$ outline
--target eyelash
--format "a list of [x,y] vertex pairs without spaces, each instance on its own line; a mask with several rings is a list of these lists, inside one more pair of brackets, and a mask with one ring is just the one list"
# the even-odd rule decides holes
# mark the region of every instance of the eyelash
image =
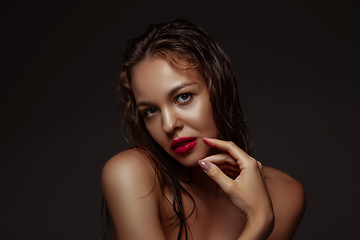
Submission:
[[144,110],[142,116],[143,114],[144,118],[148,118],[152,116],[152,115],[156,113],[157,112],[151,113],[153,114],[148,114],[148,112],[152,110],[153,112],[154,110],[157,111],[154,107],[150,107],[148,108],[147,108]]
[[[177,95],[174,100],[176,104],[184,105],[189,102],[192,98],[193,94],[191,93],[182,93],[178,95]],[[148,107],[150,108],[146,108],[142,113],[142,114],[144,117],[145,118],[149,118],[157,112],[157,109],[153,107]],[[186,99],[181,102],[179,102],[179,99],[183,97],[186,97]],[[149,111],[156,111],[154,112],[150,114],[149,115]]]
[[188,98],[185,100],[183,100],[183,102],[179,104],[183,104],[186,103],[192,99],[193,94],[191,93],[182,93],[178,95],[175,97],[175,103],[179,103],[178,101],[181,97],[185,96]]

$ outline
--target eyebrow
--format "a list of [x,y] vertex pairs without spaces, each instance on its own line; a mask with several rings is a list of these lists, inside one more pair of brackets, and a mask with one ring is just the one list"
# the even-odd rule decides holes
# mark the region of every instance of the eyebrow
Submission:
[[[180,84],[172,89],[168,94],[168,97],[171,97],[172,96],[180,90],[188,86],[193,85],[198,83],[194,82],[190,82],[188,83],[184,83]],[[150,105],[151,102],[149,101],[144,101],[137,103],[138,108],[139,107],[142,106],[146,106]]]

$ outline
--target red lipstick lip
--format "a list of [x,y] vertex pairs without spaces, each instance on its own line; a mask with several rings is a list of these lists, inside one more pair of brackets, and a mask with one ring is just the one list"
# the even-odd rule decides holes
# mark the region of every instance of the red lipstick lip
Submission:
[[197,138],[195,137],[181,137],[181,138],[173,140],[170,147],[175,153],[179,154],[183,154],[187,153],[193,149],[196,146],[197,142]]

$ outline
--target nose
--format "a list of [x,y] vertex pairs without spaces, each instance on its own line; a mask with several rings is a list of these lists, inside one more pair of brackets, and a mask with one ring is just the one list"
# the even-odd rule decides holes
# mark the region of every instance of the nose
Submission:
[[164,132],[168,133],[166,134],[171,134],[175,132],[177,129],[181,129],[181,123],[178,115],[175,110],[172,110],[168,108],[162,110],[162,124]]

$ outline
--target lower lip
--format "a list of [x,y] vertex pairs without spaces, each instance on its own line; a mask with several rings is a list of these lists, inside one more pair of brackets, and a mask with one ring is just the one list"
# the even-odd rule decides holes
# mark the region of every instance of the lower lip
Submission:
[[195,147],[197,143],[197,139],[194,140],[172,150],[177,154],[185,154],[189,152]]

